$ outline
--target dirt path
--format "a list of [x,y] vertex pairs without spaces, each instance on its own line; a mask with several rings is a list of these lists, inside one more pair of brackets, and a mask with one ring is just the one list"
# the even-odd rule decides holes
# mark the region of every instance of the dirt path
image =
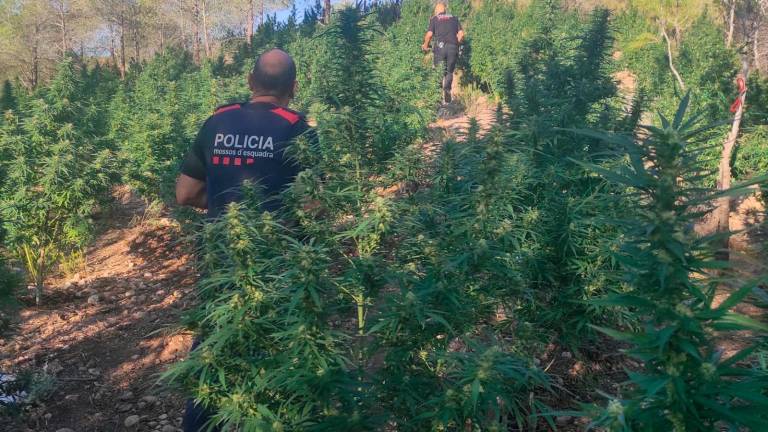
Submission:
[[[196,277],[191,265],[190,248],[181,243],[178,223],[163,217],[131,225],[131,221],[142,216],[144,206],[128,195],[124,195],[120,206],[109,225],[114,226],[102,234],[88,250],[85,269],[68,280],[57,280],[48,287],[43,307],[24,306],[19,312],[17,325],[0,342],[0,371],[17,373],[26,370],[37,373],[41,388],[48,382],[53,390],[42,402],[31,407],[21,417],[0,420],[3,431],[58,431],[70,429],[76,432],[138,430],[172,432],[179,426],[183,399],[157,384],[157,374],[186,354],[191,343],[191,335],[171,333],[179,322],[181,313],[192,305],[192,292]],[[125,422],[130,416],[138,416],[139,424],[126,429]]]

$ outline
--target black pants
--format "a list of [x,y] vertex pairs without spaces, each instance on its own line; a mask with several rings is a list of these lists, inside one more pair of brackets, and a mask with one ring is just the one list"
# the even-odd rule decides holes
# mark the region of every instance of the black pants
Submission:
[[[206,431],[206,423],[210,420],[213,415],[213,413],[201,405],[195,403],[194,399],[188,399],[186,403],[185,412],[183,419],[182,427],[184,432],[201,432]],[[194,341],[190,351],[194,351],[201,342],[201,340],[198,336]],[[218,427],[214,427],[211,432],[219,432],[222,430]]]
[[452,87],[453,76],[456,66],[458,55],[458,46],[453,44],[443,44],[441,48],[440,43],[435,44],[434,57],[434,64],[437,68],[442,63],[444,63],[444,74],[442,82],[444,92],[450,92]]

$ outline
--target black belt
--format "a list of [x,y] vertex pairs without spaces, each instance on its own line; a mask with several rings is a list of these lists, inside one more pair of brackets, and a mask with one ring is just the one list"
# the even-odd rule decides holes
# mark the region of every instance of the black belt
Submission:
[[457,47],[458,45],[453,43],[443,42],[438,42],[436,45],[436,49],[441,49],[447,46]]

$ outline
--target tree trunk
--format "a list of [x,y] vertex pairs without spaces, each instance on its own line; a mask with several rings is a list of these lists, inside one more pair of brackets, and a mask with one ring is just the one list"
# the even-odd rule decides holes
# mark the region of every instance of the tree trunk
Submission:
[[260,27],[263,26],[264,22],[265,6],[264,4],[265,0],[260,0]]
[[182,46],[186,49],[190,48],[187,43],[186,20],[186,15],[184,7],[184,0],[179,0],[178,5],[178,15],[179,13],[178,21],[180,24],[181,29],[181,34]]
[[735,12],[736,0],[731,0],[730,3],[729,19],[728,26],[728,31],[726,40],[726,44],[729,49],[732,45],[735,26]]
[[192,17],[193,35],[193,59],[196,64],[200,64],[200,0],[194,0],[193,5]]
[[35,22],[35,32],[33,45],[32,49],[33,57],[33,64],[32,77],[31,84],[33,89],[37,88],[39,81],[39,44],[40,24],[37,22]]
[[202,0],[202,26],[204,46],[206,58],[212,58],[212,53],[210,44],[209,35],[207,13],[207,0]]
[[[727,136],[722,149],[719,167],[718,189],[724,191],[731,188],[731,166],[733,153],[736,146],[741,124],[746,96],[746,90],[739,95],[740,104],[734,116],[731,129]],[[729,260],[729,254],[730,228],[729,221],[730,217],[731,197],[725,196],[718,200],[715,212],[717,224],[717,232],[723,234],[722,245],[717,257],[722,260]],[[741,76],[746,83],[749,72],[749,64],[747,58],[743,58]]]
[[755,69],[760,72],[762,68],[759,49],[759,25],[755,31],[753,43],[753,49],[754,61]]
[[160,35],[159,46],[160,52],[164,52],[165,42],[164,22],[160,22]]
[[255,12],[254,7],[253,0],[249,0],[247,17],[246,28],[246,38],[247,44],[250,48],[252,45],[253,33],[253,29],[255,17]]
[[139,26],[138,22],[133,23],[135,26],[133,30],[134,47],[135,55],[135,59],[137,63],[141,63],[140,53],[141,55],[141,38],[139,30]]
[[124,15],[119,18],[120,24],[119,23],[120,30],[120,71],[121,79],[124,80],[126,75],[126,61],[125,44],[126,46],[125,37],[125,28],[126,24]]
[[681,89],[681,90],[685,91],[686,87],[680,75],[674,65],[673,60],[673,54],[671,42],[669,37],[663,23],[661,26],[661,32],[666,42],[667,48],[667,53],[669,65],[671,71],[675,77]]
[[110,27],[110,56],[112,60],[113,66],[117,69],[119,69],[119,66],[116,53],[115,40],[115,35],[114,26],[113,28],[111,24]]
[[62,46],[61,51],[61,57],[63,58],[69,50],[68,44],[67,29],[67,25],[65,14],[62,6],[62,10],[60,12],[60,19],[61,41]]
[[323,21],[326,25],[330,23],[331,11],[331,1],[329,0],[324,0]]

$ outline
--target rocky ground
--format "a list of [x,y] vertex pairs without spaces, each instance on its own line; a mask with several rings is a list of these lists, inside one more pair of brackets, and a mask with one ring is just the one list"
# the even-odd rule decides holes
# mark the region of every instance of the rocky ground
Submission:
[[17,415],[0,419],[2,431],[56,431],[60,432],[119,431],[124,430],[173,432],[180,426],[183,403],[182,397],[157,384],[158,374],[186,355],[191,344],[191,335],[177,332],[181,314],[194,303],[193,289],[196,277],[191,261],[190,248],[181,238],[178,223],[164,216],[141,221],[144,210],[140,202],[126,194],[109,223],[109,227],[89,249],[84,269],[70,277],[50,281],[41,307],[34,307],[30,298],[18,312],[12,330],[0,338],[0,371],[30,371],[35,374],[35,389],[41,393],[41,401]]

